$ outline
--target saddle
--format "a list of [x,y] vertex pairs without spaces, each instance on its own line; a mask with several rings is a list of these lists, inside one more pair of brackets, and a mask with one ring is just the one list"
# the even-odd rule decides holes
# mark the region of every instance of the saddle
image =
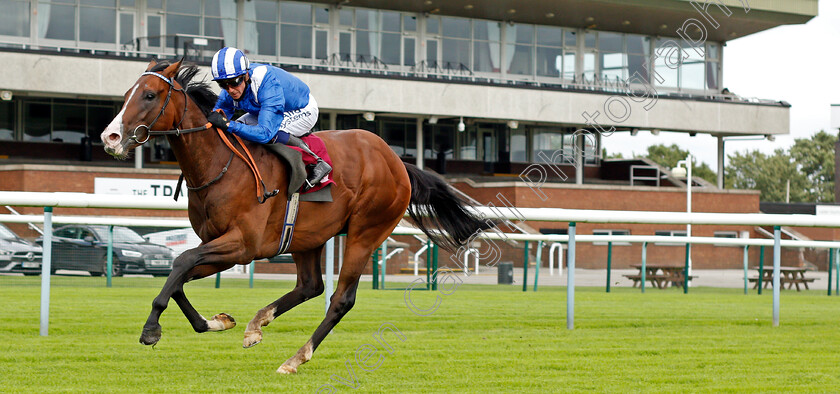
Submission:
[[[289,180],[287,195],[290,196],[300,190],[303,185],[308,173],[308,169],[303,159],[303,155],[300,150],[281,144],[278,143],[262,145],[287,164]],[[299,196],[301,201],[324,202],[332,202],[331,191],[331,186],[334,182],[330,177],[329,181],[320,184]]]

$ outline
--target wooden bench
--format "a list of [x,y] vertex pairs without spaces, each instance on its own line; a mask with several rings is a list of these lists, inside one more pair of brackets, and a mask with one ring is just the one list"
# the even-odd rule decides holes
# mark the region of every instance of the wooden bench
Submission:
[[[670,277],[666,275],[647,275],[646,278],[646,282],[651,284],[653,286],[658,286],[658,281],[666,280]],[[639,287],[641,280],[641,274],[626,274],[622,276],[624,276],[633,281],[633,287]]]
[[[648,275],[646,278],[646,282],[652,284],[652,287],[665,288],[670,284],[675,287],[682,287],[683,283],[682,276],[676,278],[670,275]],[[639,287],[641,280],[641,274],[625,274],[624,276],[633,281],[633,287]],[[697,278],[696,274],[689,276],[689,280]]]
[[[805,289],[809,289],[808,283],[814,282],[817,278],[797,278],[791,279],[780,277],[780,288],[785,290],[785,284],[789,284],[788,285],[787,289],[792,289],[795,285],[798,292],[801,290],[799,286],[800,284],[804,285]],[[748,281],[755,284],[752,288],[758,288],[759,277],[748,277]],[[771,280],[764,280],[764,288],[772,287],[773,282],[771,278]]]

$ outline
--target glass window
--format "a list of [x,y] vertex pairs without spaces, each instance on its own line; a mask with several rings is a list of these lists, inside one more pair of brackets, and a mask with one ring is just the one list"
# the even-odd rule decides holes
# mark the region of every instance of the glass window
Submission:
[[401,25],[400,27],[401,20],[401,15],[397,12],[384,11],[381,13],[382,17],[382,31],[395,32],[401,32]]
[[85,5],[103,6],[106,7],[115,7],[116,5],[116,0],[80,0],[80,4]]
[[304,24],[311,24],[312,20],[312,6],[308,4],[300,3],[283,2],[281,10],[281,22],[287,23]]
[[353,10],[348,8],[341,8],[339,11],[339,21],[340,25],[348,26],[352,26],[353,24]]
[[106,8],[80,7],[80,26],[79,39],[82,41],[108,43],[116,43],[116,8]]
[[87,106],[87,135],[95,142],[100,141],[99,135],[103,131],[116,115],[116,111],[114,105],[108,106]]
[[569,29],[565,30],[564,39],[564,44],[566,47],[575,48],[577,47],[577,32],[573,30],[567,30]]
[[[258,20],[276,22],[278,19],[278,3],[273,0],[254,0],[252,1],[255,13],[254,18]],[[293,13],[293,11],[286,10],[287,6],[284,4],[284,13]],[[235,12],[234,15],[225,15],[228,16],[235,16]],[[246,9],[248,7],[246,2]]]
[[158,15],[148,15],[147,20],[147,36],[151,38],[148,39],[148,46],[155,47],[160,47],[161,43],[160,37],[161,33],[161,17]]
[[553,46],[558,47],[562,46],[562,29],[558,27],[542,26],[537,26],[537,45],[546,46]]
[[[245,44],[243,48],[247,53],[271,56],[277,56],[278,41],[277,37],[278,33],[278,14],[279,10],[278,3],[272,0],[257,0],[253,1],[245,2],[244,8],[245,20],[243,32],[245,33]],[[225,36],[226,42],[235,43],[236,20],[231,19],[219,24],[223,29],[223,33],[233,32],[232,40]],[[236,5],[232,3],[231,10],[235,16]],[[205,34],[211,35],[205,26]],[[229,30],[227,22],[230,22]]]
[[[629,230],[615,230],[595,229],[593,231],[593,235],[629,235],[631,234]],[[632,244],[628,242],[612,242],[612,246],[620,245],[624,246]],[[608,245],[609,241],[607,242],[593,242],[593,245]]]
[[162,9],[163,4],[163,0],[146,0],[146,4],[147,8],[154,9]]
[[0,101],[0,140],[14,140],[15,112],[15,101]]
[[474,21],[474,25],[473,32],[475,39],[473,43],[473,71],[480,72],[492,72],[496,73],[500,72],[500,52],[501,22],[485,21]]
[[476,41],[474,43],[474,50],[473,71],[480,72],[492,72],[496,73],[500,72],[500,42]]
[[56,142],[73,143],[79,143],[85,135],[86,127],[85,110],[84,106],[67,104],[55,103],[53,106],[52,131],[51,140]]
[[426,31],[427,33],[435,35],[440,34],[440,21],[439,17],[427,17],[426,20]]
[[444,66],[458,70],[462,67],[470,68],[470,40],[452,39],[443,38],[442,41],[442,61],[444,62]]
[[0,35],[4,35],[26,37],[30,36],[30,6],[29,1],[4,1],[0,3]]
[[532,151],[532,161],[539,163],[545,163],[553,160],[556,163],[567,161],[560,159],[572,152],[563,151],[563,135],[559,130],[547,128],[533,128]]
[[623,37],[621,34],[601,32],[599,34],[599,51],[601,70],[600,76],[602,80],[619,80],[623,81],[627,79],[627,56],[624,52],[623,47]]
[[329,8],[326,8],[318,7],[316,8],[315,9],[315,23],[324,24],[329,24]]
[[525,24],[518,24],[511,28],[506,29],[506,44],[507,72],[511,74],[530,75],[534,74],[533,65],[534,53],[532,44],[534,40],[534,26]]
[[356,9],[356,22],[355,26],[360,29],[371,30],[379,30],[378,15],[378,11],[372,10],[360,9]]
[[382,33],[381,44],[381,59],[384,63],[398,65],[400,64],[400,49],[401,35],[398,33]]
[[469,127],[463,132],[457,132],[460,140],[460,155],[459,159],[464,160],[477,160],[477,146],[476,129],[473,127]]
[[188,14],[201,14],[201,0],[171,0],[166,2],[166,11],[170,12]]
[[405,37],[403,41],[404,45],[403,54],[403,64],[407,66],[412,66],[416,64],[415,55],[415,39],[412,37]]
[[443,35],[447,37],[460,38],[470,38],[470,20],[465,18],[442,17],[441,20]]
[[[655,71],[664,81],[658,86],[673,88],[677,88],[679,84],[679,62],[680,52],[678,48],[675,50],[672,43],[665,44],[671,40],[661,39],[656,40],[656,54],[654,64]],[[666,57],[668,57],[668,62],[666,65]]]
[[694,48],[689,46],[685,43],[683,43],[683,52],[684,60],[680,69],[680,85],[682,89],[702,90],[705,89],[705,70],[704,57],[700,56]]
[[135,0],[120,0],[119,2],[120,6],[127,7],[134,7],[135,5]]
[[312,28],[309,26],[304,26],[281,24],[281,56],[310,58],[312,55]]
[[404,15],[403,18],[403,27],[404,31],[416,31],[417,18],[416,16]]
[[382,137],[396,154],[400,156],[406,156],[406,151],[405,145],[406,141],[406,125],[404,121],[382,121]]
[[[174,14],[167,14],[166,19],[166,27],[167,37],[166,39],[167,47],[174,48],[176,44],[175,39],[175,34],[181,34],[200,35],[200,22],[201,20],[199,16]],[[182,45],[179,40],[178,46]]]
[[511,130],[510,157],[511,162],[528,162],[527,151],[527,136],[526,132],[522,127],[517,129]]
[[50,103],[26,101],[23,108],[23,116],[26,120],[24,124],[24,141],[50,141],[50,127],[52,112]]
[[536,57],[537,75],[542,76],[559,77],[562,67],[563,56],[562,55],[562,49],[553,47],[542,47],[538,46],[536,50]]
[[76,16],[75,18],[76,7],[72,5],[63,5],[44,3],[38,3],[38,34],[40,38],[67,40],[75,40],[75,26]]

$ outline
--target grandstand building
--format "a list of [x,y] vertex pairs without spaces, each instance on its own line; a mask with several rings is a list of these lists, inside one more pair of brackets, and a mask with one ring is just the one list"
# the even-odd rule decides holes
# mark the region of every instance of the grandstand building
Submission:
[[[644,160],[604,160],[599,155],[613,133],[629,133],[640,138],[653,138],[663,131],[717,136],[718,168],[722,168],[726,136],[772,136],[789,133],[789,105],[780,98],[743,98],[726,92],[722,49],[728,41],[785,24],[803,24],[817,15],[817,0],[708,0],[598,0],[417,0],[407,1],[351,0],[332,1],[218,0],[3,0],[0,4],[0,50],[5,68],[0,77],[0,183],[3,190],[96,192],[96,179],[176,179],[178,169],[164,139],[144,146],[134,162],[117,162],[104,154],[98,135],[120,109],[124,94],[153,57],[171,59],[183,57],[206,68],[213,53],[223,45],[244,49],[252,61],[279,65],[308,82],[321,107],[320,129],[364,128],[380,135],[403,160],[446,175],[459,189],[489,201],[501,189],[515,205],[640,210],[684,210],[686,184],[696,185],[696,209],[719,212],[759,212],[757,193],[723,190],[723,171],[715,184],[676,177],[666,169]],[[550,163],[558,169],[544,179],[555,197],[543,200],[526,197],[534,178],[521,177],[533,164]],[[712,229],[698,226],[695,231],[724,236],[761,235],[751,228]],[[627,226],[614,230],[640,234],[677,230]],[[538,231],[562,231],[563,223],[545,227],[533,226]],[[579,231],[590,233],[604,226],[581,226]],[[601,261],[593,257],[578,264],[597,266]],[[726,265],[713,256],[704,264]]]

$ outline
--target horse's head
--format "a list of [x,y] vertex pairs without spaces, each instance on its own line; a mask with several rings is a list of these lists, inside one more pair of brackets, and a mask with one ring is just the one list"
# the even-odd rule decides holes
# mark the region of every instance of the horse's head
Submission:
[[164,68],[152,59],[146,70],[137,81],[125,94],[125,100],[121,110],[101,134],[101,138],[106,152],[117,158],[124,159],[132,149],[146,142],[150,136],[149,130],[167,130],[174,123],[175,117],[179,115],[183,105],[171,105],[170,100],[183,98],[172,94],[172,90],[181,90],[181,86],[177,86],[174,77],[181,65],[181,61],[168,65]]

